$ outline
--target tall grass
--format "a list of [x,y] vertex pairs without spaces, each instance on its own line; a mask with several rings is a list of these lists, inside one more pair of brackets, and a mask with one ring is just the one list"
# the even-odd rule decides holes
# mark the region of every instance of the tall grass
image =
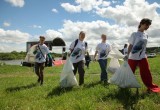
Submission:
[[[0,109],[3,110],[118,110],[125,110],[123,109],[132,110],[159,110],[160,106],[160,95],[157,93],[148,93],[145,86],[143,85],[137,69],[136,73],[136,77],[141,84],[141,88],[139,89],[139,93],[134,89],[121,89],[114,85],[105,86],[99,83],[100,77],[100,70],[99,66],[97,62],[91,62],[90,69],[86,69],[85,78],[85,85],[82,87],[78,87],[63,89],[59,87],[59,76],[62,70],[62,66],[58,67],[49,67],[45,68],[45,75],[44,84],[45,85],[41,86],[35,82],[37,82],[37,78],[34,72],[33,73],[33,68],[27,67],[14,66],[8,65],[0,66]],[[153,80],[155,83],[160,85],[160,65],[159,67],[160,60],[160,56],[149,59],[149,62],[153,77]],[[112,73],[108,73],[110,78]],[[77,77],[78,80],[78,74]]]

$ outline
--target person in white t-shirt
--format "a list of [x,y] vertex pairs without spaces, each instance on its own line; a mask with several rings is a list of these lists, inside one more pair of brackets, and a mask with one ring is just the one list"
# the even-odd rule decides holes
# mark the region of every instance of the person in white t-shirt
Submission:
[[38,84],[39,82],[42,86],[43,82],[43,73],[45,65],[46,59],[47,54],[48,56],[48,57],[52,59],[51,55],[49,54],[50,52],[48,48],[44,43],[45,41],[45,37],[43,36],[38,37],[40,38],[39,43],[38,45],[37,43],[36,50],[35,52],[34,52],[36,56],[35,63],[35,71],[38,77]]
[[128,53],[128,47],[127,49],[128,45],[129,44],[125,44],[123,50],[123,55],[127,55]]
[[101,35],[102,42],[97,45],[96,50],[94,57],[95,60],[97,54],[98,52],[98,61],[101,69],[101,73],[100,80],[102,83],[107,84],[107,80],[108,80],[106,68],[107,68],[107,57],[109,53],[111,50],[111,46],[106,42],[107,38],[108,37],[104,34]]
[[88,48],[87,42],[84,41],[85,37],[85,34],[82,30],[79,34],[79,39],[77,39],[71,43],[70,48],[71,53],[70,58],[73,64],[74,68],[73,73],[74,71],[74,74],[75,76],[78,68],[79,78],[79,85],[83,85],[84,83],[84,76],[85,72],[84,68],[85,62],[85,53],[87,52]]
[[128,41],[129,42],[128,53],[126,57],[127,58],[128,56],[128,63],[130,66],[133,72],[134,73],[137,66],[139,66],[140,70],[140,74],[143,82],[148,89],[148,91],[156,92],[160,92],[160,88],[158,88],[158,86],[152,83],[152,78],[149,66],[147,59],[147,57],[145,53],[146,51],[146,47],[148,39],[148,36],[144,31],[148,29],[151,24],[152,21],[150,20],[151,19],[145,18],[141,20],[139,25],[138,30],[137,32],[133,32],[131,36]]

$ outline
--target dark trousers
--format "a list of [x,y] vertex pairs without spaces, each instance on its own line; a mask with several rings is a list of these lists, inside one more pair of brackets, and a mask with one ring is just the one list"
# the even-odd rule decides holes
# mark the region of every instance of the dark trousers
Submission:
[[37,74],[38,78],[38,82],[42,81],[41,82],[42,85],[43,83],[43,70],[44,72],[45,63],[37,63],[36,61],[35,66],[35,73]]
[[85,65],[86,65],[88,69],[89,67],[89,65],[90,61],[86,61]]
[[101,81],[107,81],[108,80],[106,68],[107,68],[107,59],[100,59],[98,60],[101,70],[101,77],[100,75]]
[[84,73],[85,75],[84,66],[84,61],[80,61],[76,63],[73,63],[74,68],[73,72],[75,76],[77,72],[77,68],[78,69],[79,77],[79,85],[85,84],[84,83]]

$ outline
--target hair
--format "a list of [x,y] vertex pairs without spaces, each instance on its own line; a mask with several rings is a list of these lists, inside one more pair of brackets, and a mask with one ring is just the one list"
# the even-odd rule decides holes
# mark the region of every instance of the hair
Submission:
[[147,18],[143,18],[140,22],[139,26],[138,27],[138,28],[142,27],[140,26],[144,24],[151,25],[152,22],[153,21]]
[[125,44],[124,47],[125,48],[129,45],[127,44]]
[[108,37],[104,34],[102,34],[101,37],[102,39],[103,36]]
[[39,38],[44,38],[45,40],[45,36],[41,36],[43,35],[39,36]]
[[84,34],[86,33],[84,31],[80,31],[79,35]]

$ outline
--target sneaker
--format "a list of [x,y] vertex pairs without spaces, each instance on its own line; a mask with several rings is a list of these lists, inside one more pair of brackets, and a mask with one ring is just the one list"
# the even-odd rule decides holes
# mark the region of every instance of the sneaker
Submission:
[[109,84],[107,80],[104,81],[104,86],[108,86]]
[[43,82],[41,82],[40,84],[42,87],[43,83]]
[[40,83],[40,78],[38,78],[37,82]]

